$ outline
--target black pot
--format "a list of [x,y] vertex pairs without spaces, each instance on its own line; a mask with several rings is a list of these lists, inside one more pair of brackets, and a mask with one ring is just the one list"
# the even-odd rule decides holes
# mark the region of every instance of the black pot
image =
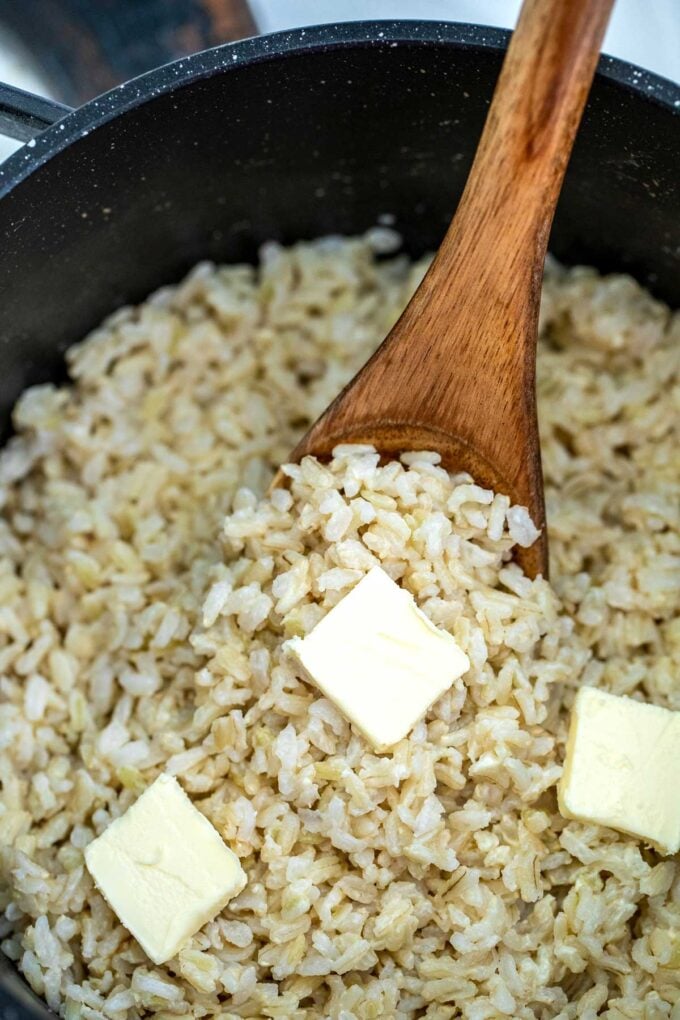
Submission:
[[[7,431],[9,410],[25,386],[63,375],[63,350],[121,304],[141,299],[159,285],[177,280],[199,259],[253,260],[259,244],[272,237],[287,242],[333,232],[347,234],[363,231],[387,214],[404,237],[406,250],[415,255],[437,246],[462,190],[501,63],[508,33],[476,26],[414,22],[347,24],[295,31],[216,48],[153,71],[72,112],[0,92],[0,125],[24,138],[51,120],[58,120],[0,167],[0,427]],[[567,176],[552,235],[551,250],[563,260],[630,272],[668,302],[680,302],[680,87],[606,56],[601,62]],[[49,1016],[10,966],[0,974],[0,1015],[4,1020]]]

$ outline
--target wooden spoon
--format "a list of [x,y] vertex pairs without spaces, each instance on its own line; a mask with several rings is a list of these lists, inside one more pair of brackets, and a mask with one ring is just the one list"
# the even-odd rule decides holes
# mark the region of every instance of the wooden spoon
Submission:
[[590,86],[613,0],[526,0],[509,47],[466,187],[455,215],[432,266],[395,327],[370,360],[309,430],[290,456],[294,462],[309,454],[327,458],[338,443],[372,443],[383,455],[396,456],[407,449],[439,451],[446,469],[468,471],[476,480],[528,508],[542,537],[518,558],[528,575],[547,574],[547,542],[535,394],[535,360],[540,290],[549,231],[572,145]]

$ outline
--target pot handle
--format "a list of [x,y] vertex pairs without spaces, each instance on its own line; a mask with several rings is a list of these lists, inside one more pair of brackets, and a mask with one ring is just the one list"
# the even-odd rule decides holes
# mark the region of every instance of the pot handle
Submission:
[[72,108],[57,102],[0,82],[0,135],[24,142],[29,141],[47,127],[57,122],[72,112]]

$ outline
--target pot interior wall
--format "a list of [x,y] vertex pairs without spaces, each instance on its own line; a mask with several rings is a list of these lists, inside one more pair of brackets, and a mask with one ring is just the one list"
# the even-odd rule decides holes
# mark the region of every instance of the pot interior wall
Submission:
[[[414,255],[437,246],[462,189],[500,65],[500,51],[450,42],[389,44],[304,50],[220,71],[162,94],[97,127],[46,162],[0,201],[0,349],[3,371],[0,386],[0,427],[6,427],[9,409],[25,386],[63,373],[62,351],[122,303],[141,299],[159,285],[176,280],[199,259],[253,260],[259,244],[272,237],[286,242],[333,232],[351,234],[369,228],[382,216],[391,216]],[[677,186],[680,145],[678,120],[669,109],[601,76],[596,82],[564,188],[550,247],[560,258],[630,271],[676,304],[680,296],[680,193]]]

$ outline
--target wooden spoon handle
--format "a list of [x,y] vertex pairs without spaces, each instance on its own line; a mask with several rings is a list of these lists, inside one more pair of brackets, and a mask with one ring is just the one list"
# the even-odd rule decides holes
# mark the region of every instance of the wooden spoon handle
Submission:
[[[563,178],[596,66],[600,48],[614,0],[526,0],[506,56],[468,181],[456,216],[441,247],[438,257],[448,261],[458,250],[459,238],[465,234],[471,216],[475,221],[474,245],[459,254],[473,273],[475,259],[484,267],[491,252],[496,265],[511,257],[514,265],[519,255],[527,273],[543,266],[549,231]],[[507,273],[497,278],[507,282]]]

